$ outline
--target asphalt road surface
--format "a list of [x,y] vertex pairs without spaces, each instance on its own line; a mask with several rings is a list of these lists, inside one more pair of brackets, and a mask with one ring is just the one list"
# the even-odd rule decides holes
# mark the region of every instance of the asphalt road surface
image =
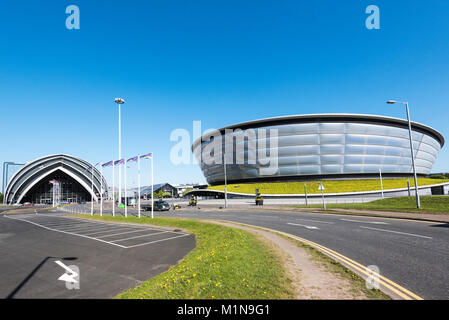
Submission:
[[[195,236],[178,230],[90,221],[64,217],[60,214],[44,210],[36,214],[14,214],[0,216],[0,298],[111,298],[119,293],[136,286],[148,279],[167,270],[170,266],[174,265],[191,250],[195,247]],[[75,271],[79,269],[79,290],[76,282],[69,281],[66,287],[66,281],[58,280],[66,271],[63,266]]]
[[181,209],[167,212],[155,212],[156,215],[209,219],[218,219],[239,222],[286,232],[317,243],[336,251],[366,266],[374,265],[379,268],[380,274],[425,299],[449,299],[449,223],[430,223],[405,220],[331,214],[289,212],[283,211],[257,210],[246,210],[238,211]]

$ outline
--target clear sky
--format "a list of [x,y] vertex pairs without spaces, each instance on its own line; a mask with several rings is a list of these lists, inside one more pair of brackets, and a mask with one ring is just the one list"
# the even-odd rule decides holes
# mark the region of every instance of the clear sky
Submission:
[[[66,153],[94,162],[117,159],[117,108],[113,101],[116,96],[126,100],[122,113],[123,156],[128,157],[149,152],[155,153],[155,183],[167,181],[173,183],[206,182],[196,164],[175,166],[170,161],[170,150],[175,143],[170,141],[170,134],[176,127],[192,131],[192,121],[201,119],[203,129],[220,127],[239,122],[274,116],[314,113],[365,113],[405,118],[403,106],[384,104],[387,99],[410,101],[411,119],[433,127],[449,139],[449,0],[417,1],[298,1],[265,0],[187,1],[115,1],[111,0],[1,1],[0,8],[0,130],[1,138],[0,161],[28,161],[47,154]],[[368,30],[365,26],[365,8],[372,3],[380,8],[380,30]],[[80,10],[80,30],[66,29],[66,6],[76,4]],[[449,150],[445,145],[433,169],[434,172],[449,171]],[[135,182],[134,164],[129,170],[130,184]],[[145,174],[143,184],[149,183],[149,174]]]

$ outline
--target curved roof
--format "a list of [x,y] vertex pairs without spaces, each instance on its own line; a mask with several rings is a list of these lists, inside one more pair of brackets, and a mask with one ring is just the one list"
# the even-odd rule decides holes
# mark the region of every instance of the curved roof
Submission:
[[100,194],[101,184],[103,184],[103,191],[107,190],[107,182],[98,170],[94,167],[93,176],[93,190],[92,187],[92,174],[89,168],[93,165],[86,161],[76,157],[64,154],[56,154],[42,157],[26,163],[22,168],[15,173],[9,182],[6,189],[4,199],[4,203],[11,203],[20,202],[30,189],[40,181],[44,179],[53,172],[60,170],[66,173],[82,185],[88,192],[92,194],[95,200],[97,199],[97,194]]
[[[227,129],[235,129],[237,128],[244,129],[261,127],[282,124],[301,123],[306,123],[322,121],[329,121],[336,122],[340,121],[349,122],[354,122],[375,123],[396,126],[404,128],[408,128],[408,121],[403,119],[391,117],[365,114],[359,114],[340,113],[336,114],[318,114],[296,115],[274,117],[266,118],[244,122],[224,127],[218,130],[221,132]],[[428,126],[415,122],[411,122],[412,130],[419,131],[432,136],[440,143],[441,147],[443,147],[445,141],[443,135],[436,130]],[[193,143],[192,150],[198,145],[203,137],[207,137],[207,135],[203,135],[202,137],[196,139]]]

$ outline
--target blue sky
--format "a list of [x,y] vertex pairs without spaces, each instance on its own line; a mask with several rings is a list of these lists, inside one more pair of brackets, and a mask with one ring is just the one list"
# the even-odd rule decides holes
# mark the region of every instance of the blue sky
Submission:
[[[192,121],[201,119],[203,129],[221,127],[238,122],[281,115],[316,113],[363,113],[384,115],[403,118],[406,114],[401,106],[384,104],[387,99],[406,100],[410,102],[412,119],[433,127],[448,138],[449,64],[449,1],[266,1],[262,0],[214,1],[118,1],[107,0],[28,1],[2,1],[0,5],[0,84],[1,100],[0,132],[2,139],[0,161],[28,161],[47,154],[68,153],[93,162],[117,159],[117,113],[113,98],[120,96],[126,100],[122,113],[123,155],[127,157],[148,152],[155,153],[155,182],[169,181],[173,183],[206,182],[196,164],[176,166],[170,163],[170,150],[174,144],[169,138],[173,129],[182,128],[192,131]],[[380,30],[365,29],[365,7],[375,3],[380,9]],[[67,30],[65,8],[72,3],[80,7],[80,30]],[[449,152],[445,146],[433,168],[434,172],[449,171]],[[131,167],[129,184],[135,182],[135,168]],[[145,174],[143,184],[149,183],[149,174]]]

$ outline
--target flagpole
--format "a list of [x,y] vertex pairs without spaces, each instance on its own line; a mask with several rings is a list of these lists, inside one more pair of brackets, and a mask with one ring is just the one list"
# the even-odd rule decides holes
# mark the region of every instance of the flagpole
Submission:
[[141,184],[140,179],[140,155],[138,155],[138,218],[142,217],[141,216],[140,211],[140,182]]
[[153,170],[154,165],[153,156],[154,156],[152,152],[151,157],[151,177],[152,191],[151,195],[152,203],[151,210],[151,214],[152,220],[154,217],[154,183],[154,168]]
[[124,166],[124,181],[125,193],[124,198],[125,196],[125,219],[127,216],[127,162],[125,159]]
[[112,192],[112,201],[113,199],[112,208],[112,215],[115,216],[115,184],[115,164],[113,159],[112,161],[112,169],[113,167],[112,174],[113,172],[112,179],[113,183]]
[[104,164],[100,163],[100,173],[101,175],[100,180],[101,184],[100,193],[100,204],[101,202],[100,211],[100,216],[102,216],[103,210],[103,183],[102,185],[103,177],[103,172],[102,167],[103,169],[103,165]]

